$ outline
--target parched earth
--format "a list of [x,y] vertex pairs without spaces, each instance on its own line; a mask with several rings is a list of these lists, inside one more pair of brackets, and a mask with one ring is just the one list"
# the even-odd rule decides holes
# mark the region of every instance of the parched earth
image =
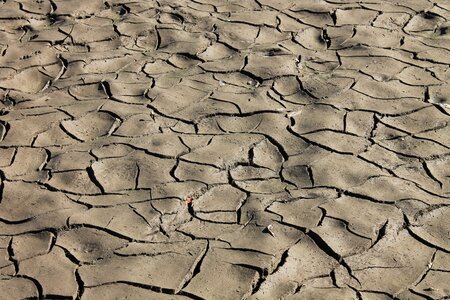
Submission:
[[446,0],[117,0],[2,0],[0,10],[0,299],[414,299],[450,299],[450,2]]

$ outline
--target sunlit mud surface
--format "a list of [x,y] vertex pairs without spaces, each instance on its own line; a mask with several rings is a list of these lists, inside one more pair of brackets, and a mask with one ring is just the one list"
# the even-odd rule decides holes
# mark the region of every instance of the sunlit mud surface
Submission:
[[2,0],[0,10],[0,299],[363,299],[442,299],[450,296],[450,2],[446,0],[160,0],[99,0]]

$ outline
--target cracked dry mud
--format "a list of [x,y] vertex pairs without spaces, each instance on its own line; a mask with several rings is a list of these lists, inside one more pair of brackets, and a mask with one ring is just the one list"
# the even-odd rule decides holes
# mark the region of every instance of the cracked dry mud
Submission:
[[112,0],[2,0],[0,6],[0,299],[275,299],[449,299],[450,292],[450,5],[448,0]]

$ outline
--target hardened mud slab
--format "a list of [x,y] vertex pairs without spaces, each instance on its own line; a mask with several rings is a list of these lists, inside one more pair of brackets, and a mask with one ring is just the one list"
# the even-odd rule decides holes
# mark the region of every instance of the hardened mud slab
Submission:
[[115,299],[360,299],[449,299],[450,289],[450,4],[448,0],[0,0],[0,299],[78,299],[82,300]]

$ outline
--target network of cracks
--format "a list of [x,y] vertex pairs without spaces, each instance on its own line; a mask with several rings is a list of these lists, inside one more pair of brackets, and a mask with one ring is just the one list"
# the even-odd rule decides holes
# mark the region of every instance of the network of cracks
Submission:
[[448,0],[105,0],[2,0],[0,6],[0,299],[257,299],[450,299],[450,4]]

